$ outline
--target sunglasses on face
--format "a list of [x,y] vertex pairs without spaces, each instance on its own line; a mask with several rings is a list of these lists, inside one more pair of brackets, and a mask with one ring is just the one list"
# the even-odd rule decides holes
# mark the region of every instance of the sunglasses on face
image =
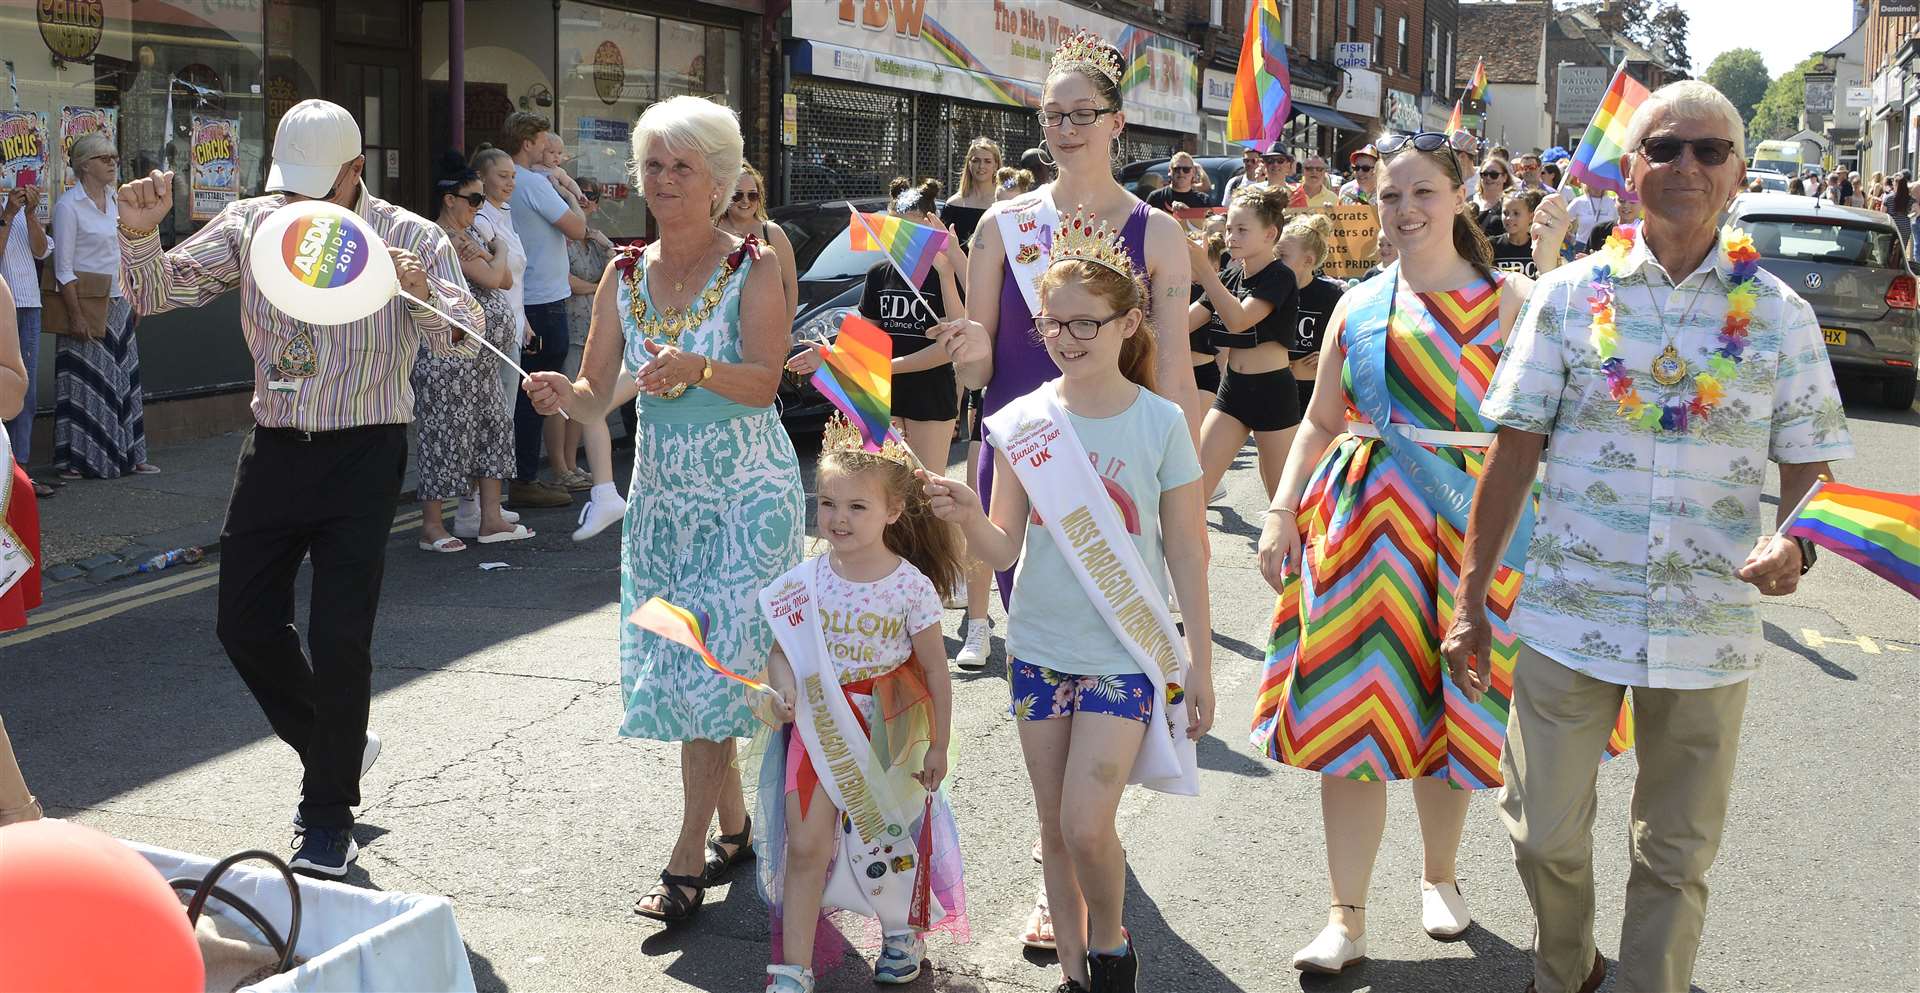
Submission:
[[475,193],[463,194],[456,193],[448,195],[457,200],[465,201],[471,207],[476,209],[482,206],[486,200],[486,195],[481,192],[473,192]]
[[1350,167],[1352,171],[1358,174],[1369,174],[1375,171],[1375,166],[1371,164],[1357,164]]
[[732,194],[731,198],[731,202],[737,204],[744,200],[750,203],[756,203],[760,201],[761,197],[760,191],[737,191]]
[[1641,142],[1640,151],[1648,160],[1656,164],[1663,164],[1675,161],[1680,155],[1683,148],[1691,147],[1695,159],[1703,165],[1711,167],[1723,164],[1728,158],[1733,148],[1733,141],[1717,138],[1685,139],[1666,137],[1648,137]]
[[1063,120],[1068,121],[1077,126],[1088,126],[1093,124],[1103,116],[1118,113],[1118,109],[1108,108],[1082,108],[1066,112],[1061,112],[1042,110],[1037,112],[1036,116],[1041,127],[1049,129],[1060,126]]
[[1193,171],[1197,167],[1181,165],[1182,166],[1172,166],[1170,172],[1178,174],[1185,174]]
[[602,192],[598,190],[582,190],[583,194],[586,200],[590,202],[598,202],[601,198]]
[[1481,178],[1489,180],[1504,180],[1507,178],[1506,173],[1496,169],[1489,169],[1487,170],[1482,170],[1479,174]]
[[1267,165],[1271,166],[1276,165],[1284,165],[1289,164],[1292,160],[1284,156],[1262,156],[1262,162]]
[[1058,337],[1064,328],[1073,339],[1084,341],[1094,339],[1105,324],[1124,316],[1124,314],[1115,314],[1105,319],[1077,319],[1062,321],[1047,316],[1037,316],[1033,318],[1034,329],[1041,337],[1050,339]]
[[1302,167],[1306,173],[1324,173],[1327,171],[1327,167],[1323,166],[1308,166]]

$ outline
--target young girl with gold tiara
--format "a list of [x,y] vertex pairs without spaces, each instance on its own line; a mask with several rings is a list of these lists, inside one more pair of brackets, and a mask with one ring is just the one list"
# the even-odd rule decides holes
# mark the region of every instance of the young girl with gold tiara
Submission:
[[[958,481],[924,475],[935,514],[961,525],[971,551],[998,570],[1019,562],[1010,605],[1008,641],[1012,702],[1040,821],[1046,891],[1064,978],[1056,993],[1134,993],[1140,960],[1123,925],[1126,857],[1115,827],[1116,808],[1129,781],[1174,794],[1197,795],[1194,741],[1212,725],[1213,705],[1201,469],[1181,408],[1152,392],[1156,346],[1145,316],[1148,295],[1121,237],[1077,212],[1053,234],[1032,326],[1061,375],[1008,403],[985,421],[996,459],[990,517],[975,493]],[[1169,575],[1185,620],[1184,636],[1169,616],[1163,583]]]
[[776,729],[767,737],[759,782],[760,882],[775,919],[771,991],[812,993],[815,976],[808,963],[838,957],[815,954],[824,909],[843,909],[878,919],[884,939],[873,977],[881,984],[906,984],[920,975],[925,933],[934,928],[964,936],[964,896],[957,833],[941,784],[947,773],[952,693],[941,627],[944,600],[962,581],[966,559],[957,529],[933,516],[902,445],[890,438],[878,452],[865,450],[859,433],[836,415],[827,427],[817,474],[817,523],[829,550],[786,573],[760,593],[760,605],[776,633],[767,682],[780,696],[767,709]]

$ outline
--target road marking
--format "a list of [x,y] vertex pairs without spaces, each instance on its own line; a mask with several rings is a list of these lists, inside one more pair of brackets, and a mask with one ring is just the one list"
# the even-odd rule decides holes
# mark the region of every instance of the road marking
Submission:
[[91,597],[72,604],[34,613],[31,618],[36,624],[55,621],[72,614],[104,606],[113,602],[174,586],[206,573],[215,568],[211,563],[201,563],[168,577]]
[[1855,638],[1827,636],[1812,628],[1800,628],[1802,639],[1810,648],[1820,649],[1830,645],[1847,645],[1856,648],[1866,655],[1882,655],[1883,650],[1902,653],[1911,653],[1915,651],[1914,647],[1890,641],[1879,643],[1864,635]]
[[209,574],[202,574],[195,581],[148,593],[155,584],[146,584],[135,588],[133,592],[142,592],[147,594],[92,612],[82,613],[48,624],[39,623],[37,619],[32,626],[12,636],[0,639],[0,647],[12,647],[109,618],[150,603],[179,597],[215,586],[218,581],[217,570]]

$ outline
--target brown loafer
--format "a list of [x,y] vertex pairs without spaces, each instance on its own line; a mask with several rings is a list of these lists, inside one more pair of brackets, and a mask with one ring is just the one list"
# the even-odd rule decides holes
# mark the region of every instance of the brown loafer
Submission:
[[[1578,993],[1595,993],[1605,980],[1607,972],[1605,958],[1596,950],[1592,969],[1586,979],[1579,988]],[[1527,993],[1537,993],[1534,983],[1530,981],[1527,988]]]

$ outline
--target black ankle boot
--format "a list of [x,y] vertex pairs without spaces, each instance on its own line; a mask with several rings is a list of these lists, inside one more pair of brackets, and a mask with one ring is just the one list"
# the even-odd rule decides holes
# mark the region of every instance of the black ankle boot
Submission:
[[1088,964],[1090,983],[1089,993],[1135,993],[1139,961],[1135,950],[1130,941],[1124,955],[1115,956],[1088,954]]

